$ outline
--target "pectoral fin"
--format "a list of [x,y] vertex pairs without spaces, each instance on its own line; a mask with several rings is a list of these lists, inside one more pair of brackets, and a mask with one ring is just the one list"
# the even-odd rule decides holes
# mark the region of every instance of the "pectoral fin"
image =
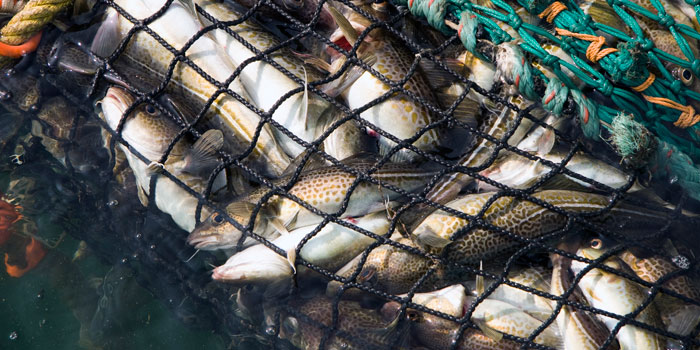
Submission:
[[417,241],[422,244],[438,248],[443,248],[453,242],[448,239],[441,237],[430,229],[426,228],[420,233],[416,237]]
[[484,335],[491,339],[495,341],[501,341],[504,335],[491,327],[487,325],[485,320],[481,320],[477,319],[478,320],[474,320],[474,324],[481,330]]
[[220,150],[224,144],[223,134],[220,130],[212,129],[204,133],[195,143],[185,156],[185,164],[181,171],[184,172],[194,174],[200,174],[202,169],[211,169],[217,162],[217,157],[216,152]]
[[101,24],[97,31],[92,43],[90,50],[96,55],[103,58],[109,57],[118,47],[122,39],[119,29],[119,13],[111,7],[107,12],[106,18]]

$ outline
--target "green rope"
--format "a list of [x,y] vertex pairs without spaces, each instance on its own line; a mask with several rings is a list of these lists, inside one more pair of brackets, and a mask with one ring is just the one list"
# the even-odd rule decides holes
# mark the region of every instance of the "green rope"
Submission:
[[[693,163],[700,160],[700,123],[691,126],[679,133],[672,124],[680,117],[678,111],[648,102],[635,89],[650,77],[649,66],[661,73],[642,93],[647,96],[663,98],[685,105],[691,100],[700,101],[700,93],[687,88],[669,72],[663,61],[691,69],[700,79],[700,58],[696,58],[686,37],[700,41],[700,34],[692,28],[673,19],[665,10],[659,0],[650,0],[657,14],[628,0],[606,0],[622,21],[630,28],[632,36],[615,28],[595,21],[572,0],[564,0],[567,7],[553,18],[552,26],[576,33],[572,36],[556,36],[536,23],[525,23],[510,4],[502,0],[490,0],[494,8],[478,5],[466,0],[394,0],[397,5],[407,6],[413,15],[427,19],[430,24],[445,33],[452,33],[444,24],[445,17],[450,14],[459,19],[458,36],[466,49],[479,57],[484,57],[476,49],[476,32],[479,24],[499,48],[495,64],[509,69],[501,70],[506,80],[513,83],[524,97],[532,101],[541,101],[544,107],[557,116],[562,113],[564,103],[569,96],[578,106],[579,123],[585,136],[595,140],[600,138],[600,125],[609,125],[617,149],[629,165],[668,164],[658,175],[676,179],[690,191],[695,198],[700,196],[700,192],[692,189],[700,186],[700,179],[696,179],[697,170]],[[654,21],[667,30],[678,45],[685,58],[676,57],[657,48],[652,40],[646,37],[638,21],[630,12]],[[584,56],[592,42],[575,37],[582,34],[598,37],[600,31],[620,41],[616,51],[605,55],[595,65]],[[608,97],[616,108],[604,106],[586,97],[567,74],[565,70],[583,84]],[[641,160],[632,155],[641,153],[631,151],[648,148],[643,143],[652,138],[660,146],[653,148],[659,152],[672,150],[668,161],[656,156]],[[519,4],[532,15],[540,15],[554,0],[518,0]],[[543,43],[559,47],[568,54],[571,62],[551,54],[542,47]],[[547,85],[542,97],[534,91],[534,77],[541,77]],[[686,0],[695,10],[696,16],[700,21],[700,0]],[[623,130],[637,125],[652,136],[639,138],[640,131],[634,128],[627,133]],[[632,115],[635,119],[632,123],[620,121],[619,115]],[[517,39],[517,44],[501,44]],[[535,60],[541,69],[533,67]]]

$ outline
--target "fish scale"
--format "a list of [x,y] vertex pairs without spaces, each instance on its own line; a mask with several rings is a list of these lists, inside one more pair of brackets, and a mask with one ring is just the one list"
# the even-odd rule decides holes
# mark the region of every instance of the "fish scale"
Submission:
[[[700,306],[696,305],[688,304],[681,300],[660,292],[655,301],[657,305],[663,322],[669,331],[683,335],[687,335],[700,321]],[[676,273],[681,269],[662,256],[654,255],[644,258],[639,258],[631,252],[627,250],[620,254],[620,258],[643,280],[651,283],[655,283],[660,279],[670,274]],[[700,303],[700,292],[693,284],[688,275],[677,275],[677,276],[663,283],[663,287]]]
[[[149,81],[146,88],[153,89],[169,76],[168,91],[185,96],[201,106],[214,95],[218,88],[187,64],[180,62],[176,63],[170,76],[167,69],[176,57],[148,33],[140,31],[131,37],[124,51],[114,63],[115,67],[118,71],[132,72],[136,69],[140,73],[135,75],[134,80],[149,80],[151,75],[157,77],[156,81]],[[256,132],[260,117],[229,94],[221,94],[211,105],[205,116],[205,122],[209,128],[216,128],[222,131],[227,141],[227,146],[231,152],[238,153],[250,145]],[[160,36],[170,45],[178,49],[194,35],[201,26],[193,15],[180,2],[174,2],[162,16],[148,25],[150,29]],[[234,70],[232,63],[225,58],[221,49],[207,34],[197,40],[188,50],[186,55],[194,64],[219,82],[226,81]],[[289,165],[289,159],[280,148],[271,132],[269,125],[264,125],[253,148],[251,158],[256,159],[268,173],[278,175]],[[133,24],[112,9],[98,34],[116,32],[95,39],[96,41],[119,40],[127,35]],[[157,3],[143,3],[120,0],[118,4],[133,16],[143,19],[152,13],[148,11],[159,8]],[[245,99],[251,99],[239,81],[234,81],[227,87]],[[171,22],[178,22],[179,26],[170,25]],[[116,16],[116,20],[110,20],[111,16]]]
[[[578,286],[590,305],[597,309],[623,316],[634,311],[647,299],[648,295],[641,286],[620,276],[597,268],[593,268],[580,278]],[[627,324],[621,327],[616,335],[622,350],[662,350],[659,335],[651,331]],[[661,328],[661,321],[654,304],[649,304],[637,316],[635,320],[655,328]],[[605,249],[580,248],[576,254],[591,259],[595,259],[605,253]],[[609,267],[619,271],[623,265],[622,261],[613,255],[603,263]],[[617,319],[600,315],[596,316],[611,330],[615,328],[620,321]],[[589,264],[575,260],[571,264],[571,268],[577,275]]]
[[[513,197],[500,197],[484,213],[484,219],[493,225],[525,238],[535,238],[541,235],[564,227],[568,217],[525,200],[517,200]],[[484,228],[477,227],[465,233],[449,247],[447,258],[456,261],[475,263],[511,249],[518,244],[518,241]],[[608,198],[601,195],[570,191],[544,191],[533,194],[534,198],[541,200],[568,212],[588,212],[602,209],[609,204]],[[462,219],[442,211],[437,211],[424,220],[413,233],[420,240],[427,235],[434,235],[448,244],[454,234],[469,224],[468,220]],[[462,197],[446,205],[451,208],[472,216],[477,215],[494,193],[483,193]]]

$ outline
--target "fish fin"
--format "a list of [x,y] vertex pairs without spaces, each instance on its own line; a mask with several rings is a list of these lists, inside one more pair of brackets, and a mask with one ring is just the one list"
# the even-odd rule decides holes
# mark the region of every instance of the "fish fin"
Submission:
[[283,222],[278,218],[270,218],[269,223],[276,230],[281,234],[279,235],[287,235],[290,233],[289,232]]
[[194,144],[185,156],[185,164],[182,171],[187,173],[198,174],[200,169],[208,168],[217,163],[217,157],[216,152],[222,148],[224,144],[223,134],[220,130],[214,129],[210,129],[203,134]]
[[442,89],[447,87],[458,79],[452,73],[447,71],[434,62],[428,59],[422,59],[418,62],[430,87],[434,90]]
[[147,165],[146,172],[148,176],[150,176],[163,173],[164,169],[164,165],[160,162],[152,161]]
[[263,296],[264,300],[269,300],[274,299],[288,292],[291,285],[289,278],[282,278],[269,283],[263,292]]
[[137,190],[138,198],[139,200],[144,207],[148,207],[149,200],[148,199],[148,195],[146,194],[144,189],[140,186],[138,186],[138,192]]
[[307,73],[305,67],[301,66],[304,72],[304,90],[302,100],[302,110],[300,114],[299,112],[300,120],[297,121],[304,124],[304,130],[308,130],[309,124],[311,124],[307,122],[308,114],[309,97],[308,94],[308,78]]
[[328,6],[329,12],[348,42],[352,45],[356,43],[358,38],[358,34],[356,30],[352,25],[347,19],[346,17],[342,15],[339,11],[332,6]]
[[316,153],[311,154],[306,162],[302,166],[302,162],[306,155],[312,151],[308,150],[305,150],[291,161],[289,165],[285,169],[280,176],[280,178],[288,177],[293,175],[299,167],[302,167],[302,172],[306,172],[315,169],[317,169],[326,165],[325,160]]
[[250,217],[255,207],[255,204],[245,201],[237,201],[229,204],[226,208],[226,212],[234,213],[239,216],[246,218]]
[[291,53],[300,59],[305,63],[312,66],[324,71],[330,72],[331,68],[330,64],[322,59],[314,55],[304,53],[292,50],[289,51],[293,52]]
[[119,13],[111,7],[107,12],[106,18],[101,24],[96,33],[90,48],[91,52],[100,57],[105,58],[110,56],[117,48],[121,42],[121,35],[119,29]]
[[677,334],[684,336],[688,335],[697,325],[700,321],[700,306],[694,305],[687,305],[685,310],[683,311],[682,316],[678,316],[668,327],[668,331],[672,333]]
[[595,22],[609,26],[621,31],[622,32],[626,32],[627,30],[620,20],[620,18],[612,7],[608,4],[606,0],[595,0],[590,2],[590,4],[586,12]]
[[[484,278],[482,275],[478,274],[476,276],[476,290],[477,296],[482,295],[485,291]],[[480,261],[479,271],[483,271],[483,261]]]
[[[338,78],[328,83],[324,84],[322,88],[323,92],[333,97],[335,97],[341,94],[366,72],[362,67],[354,65],[350,65]],[[346,56],[342,56],[332,62],[329,73],[333,74],[337,73],[344,64],[346,60]],[[370,60],[372,56],[367,56]]]
[[487,325],[485,320],[476,319],[472,322],[480,329],[484,335],[493,340],[498,342],[498,341],[502,340],[503,336],[504,335],[491,327]]
[[[477,118],[480,112],[480,106],[478,101],[475,101],[465,97],[454,110],[452,115],[457,120],[472,127],[476,128],[478,124]],[[457,96],[447,93],[436,93],[436,96],[442,106],[447,108],[451,107],[459,96]]]
[[294,274],[298,273],[297,272],[295,264],[296,262],[296,247],[292,247],[286,251],[286,258]]
[[284,222],[284,226],[287,227],[293,227],[296,223],[299,213],[299,211],[297,211],[293,216],[293,217],[286,222]]
[[448,239],[439,236],[434,232],[427,228],[425,230],[417,235],[416,238],[418,242],[429,246],[439,248],[443,248],[453,242]]

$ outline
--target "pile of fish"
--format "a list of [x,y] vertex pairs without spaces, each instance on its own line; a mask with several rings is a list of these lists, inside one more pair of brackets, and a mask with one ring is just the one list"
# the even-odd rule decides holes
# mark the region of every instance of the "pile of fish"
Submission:
[[[517,349],[527,344],[556,349],[663,349],[700,348],[700,281],[695,261],[699,246],[693,238],[693,204],[681,208],[676,197],[643,182],[644,175],[625,172],[609,145],[580,142],[575,107],[558,116],[521,97],[511,67],[521,58],[513,49],[517,42],[495,44],[480,39],[481,51],[490,52],[491,60],[468,53],[458,42],[410,18],[385,1],[326,2],[279,0],[258,4],[245,1],[181,0],[177,1],[115,0],[113,4],[95,7],[99,24],[64,36],[38,55],[62,83],[90,81],[89,77],[100,74],[88,93],[103,131],[101,140],[121,186],[135,186],[134,195],[146,206],[168,215],[198,254],[192,258],[218,262],[211,276],[218,284],[230,286],[236,315],[251,322],[261,334],[285,340],[301,349]],[[63,164],[71,156],[55,146],[45,145]],[[61,123],[44,116],[43,126]],[[278,9],[293,15],[278,17]]]

